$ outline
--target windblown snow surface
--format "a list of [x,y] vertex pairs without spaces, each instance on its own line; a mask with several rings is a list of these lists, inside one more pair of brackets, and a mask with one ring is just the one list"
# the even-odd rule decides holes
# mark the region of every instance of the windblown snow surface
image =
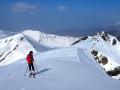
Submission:
[[[6,59],[6,64],[1,63],[0,70],[0,90],[119,90],[120,88],[120,81],[116,79],[114,79],[106,74],[105,70],[109,70],[120,65],[118,57],[119,57],[119,49],[120,45],[118,41],[116,39],[117,43],[114,45],[111,44],[114,38],[115,40],[116,38],[112,36],[109,37],[111,37],[107,42],[103,40],[100,36],[101,35],[96,35],[92,37],[88,37],[86,40],[79,42],[71,47],[67,42],[67,47],[60,47],[62,43],[64,41],[60,41],[62,42],[56,44],[61,48],[51,49],[43,52],[39,52],[35,50],[39,48],[39,47],[35,48],[33,47],[32,42],[35,44],[36,39],[32,38],[30,38],[26,35],[26,37],[24,32],[24,35],[22,34],[15,36],[14,37],[12,42],[10,37],[6,42],[6,39],[1,41],[1,43],[5,43],[11,42],[8,46],[13,48],[7,48],[8,51],[12,51],[10,52],[17,57],[17,55],[21,55],[22,51],[23,52],[25,56],[27,54],[29,50],[34,50],[35,68],[37,67],[36,71],[36,73],[38,69],[39,74],[36,75],[36,78],[29,78],[29,71],[27,71],[26,77],[25,74],[27,68],[27,64],[25,58],[22,59],[20,58],[13,60],[11,60],[15,58],[12,56]],[[91,53],[92,50],[96,50],[100,54],[107,56],[109,62],[105,65],[104,65],[97,63],[94,57]],[[45,41],[42,45],[46,47],[50,44],[50,47],[55,45],[55,41],[49,44],[45,45],[47,42]],[[4,50],[6,50],[6,43],[5,45],[1,44],[2,47],[5,46]],[[52,39],[48,39],[49,42],[53,41],[52,40]],[[25,47],[29,47],[26,51]],[[114,54],[115,56],[115,51],[117,53],[115,58]],[[19,49],[21,48],[25,48],[23,50]],[[21,37],[25,37],[22,40]],[[40,48],[41,48],[41,42],[40,44]],[[18,46],[16,48],[16,45],[20,45]],[[20,52],[16,54],[15,52]],[[8,56],[12,54],[7,54]],[[58,41],[56,40],[58,39],[53,39],[54,40]],[[27,38],[29,38],[29,39],[30,40],[26,39]],[[46,39],[42,39],[43,41]],[[64,39],[59,39],[61,40],[65,39],[63,38]]]

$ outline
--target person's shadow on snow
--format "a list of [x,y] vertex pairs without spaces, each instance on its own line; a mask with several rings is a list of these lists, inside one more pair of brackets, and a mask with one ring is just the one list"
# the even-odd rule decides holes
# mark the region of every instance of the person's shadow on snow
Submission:
[[47,68],[43,69],[35,73],[36,74],[40,74],[48,71],[52,69],[53,68]]

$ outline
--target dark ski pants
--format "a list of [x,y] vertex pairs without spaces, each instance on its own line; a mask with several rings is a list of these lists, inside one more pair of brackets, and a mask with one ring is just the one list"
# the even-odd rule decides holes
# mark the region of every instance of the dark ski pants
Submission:
[[33,70],[34,71],[35,70],[34,67],[33,63],[29,63],[31,64],[28,64],[29,68],[29,71]]

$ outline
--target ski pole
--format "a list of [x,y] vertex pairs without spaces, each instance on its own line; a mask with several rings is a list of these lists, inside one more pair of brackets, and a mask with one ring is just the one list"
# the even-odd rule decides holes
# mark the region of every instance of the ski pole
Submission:
[[36,63],[34,62],[35,67],[38,74],[39,74],[39,73]]
[[28,69],[28,65],[27,68],[25,72],[25,76],[24,74],[25,77]]
[[38,73],[38,69],[35,62],[34,63],[35,67]]

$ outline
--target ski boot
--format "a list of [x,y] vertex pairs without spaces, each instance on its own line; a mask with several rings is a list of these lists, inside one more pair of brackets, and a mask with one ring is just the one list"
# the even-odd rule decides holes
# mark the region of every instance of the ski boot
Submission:
[[31,75],[33,75],[33,78],[35,78],[35,72]]
[[30,72],[29,77],[30,79],[33,74],[32,72],[31,72]]

